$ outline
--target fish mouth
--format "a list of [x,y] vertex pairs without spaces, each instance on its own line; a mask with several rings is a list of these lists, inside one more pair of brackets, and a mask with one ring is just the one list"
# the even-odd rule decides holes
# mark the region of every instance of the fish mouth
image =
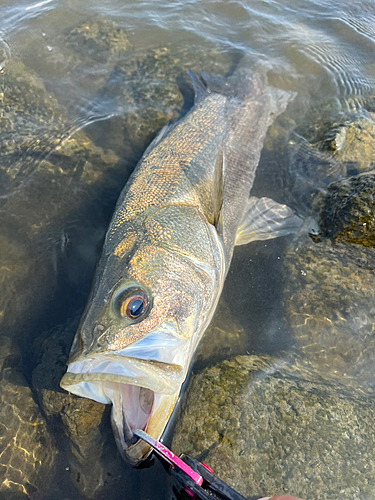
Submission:
[[134,466],[138,464],[147,457],[151,450],[148,444],[134,435],[133,431],[137,429],[145,430],[156,439],[159,439],[172,412],[178,397],[180,387],[184,376],[182,366],[156,361],[138,359],[110,353],[106,354],[102,353],[92,356],[81,356],[69,364],[68,370],[60,382],[62,388],[76,395],[88,398],[105,404],[112,403],[111,421],[119,451],[125,460]]

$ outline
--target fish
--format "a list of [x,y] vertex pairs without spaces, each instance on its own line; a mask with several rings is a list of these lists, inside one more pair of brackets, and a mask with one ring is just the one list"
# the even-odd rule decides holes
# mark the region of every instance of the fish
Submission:
[[196,94],[194,106],[182,119],[163,128],[144,153],[121,194],[105,238],[102,253],[97,265],[89,298],[71,349],[67,370],[60,383],[62,388],[74,394],[106,404],[112,403],[111,420],[117,444],[123,458],[135,467],[150,454],[150,446],[132,432],[140,428],[159,441],[176,404],[195,351],[215,311],[230,264],[235,246],[288,234],[299,229],[302,221],[291,209],[268,198],[255,198],[250,194],[267,130],[274,120],[295,97],[294,93],[269,86],[264,69],[241,67],[225,80],[202,72],[200,76],[188,71]]

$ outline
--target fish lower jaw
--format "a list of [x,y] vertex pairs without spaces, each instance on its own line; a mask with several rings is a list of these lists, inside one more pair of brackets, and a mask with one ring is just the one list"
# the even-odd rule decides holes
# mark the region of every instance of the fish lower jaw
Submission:
[[[112,411],[111,416],[112,426],[118,447],[122,457],[133,465],[137,465],[141,460],[147,457],[149,451],[134,433],[136,429],[148,430],[148,425],[153,413],[153,409],[159,398],[152,390],[143,387],[127,384],[112,384],[108,383],[104,391],[111,396],[112,404]],[[132,456],[137,455],[138,459]]]
[[[156,439],[160,439],[178,398],[178,394],[174,395],[168,395],[158,394],[147,389],[134,386],[124,385],[117,394],[117,400],[113,401],[112,413],[111,416],[112,426],[118,447],[123,459],[131,465],[136,466],[146,459],[152,450],[147,443],[135,436],[134,431],[138,429],[144,430]],[[132,400],[127,396],[132,392]]]
[[[132,465],[136,466],[147,457],[151,450],[147,444],[135,436],[133,431],[137,429],[145,430],[156,439],[160,438],[178,398],[180,384],[173,376],[169,380],[167,375],[176,374],[179,369],[169,366],[158,366],[159,377],[155,377],[154,366],[148,371],[139,371],[139,360],[131,360],[126,366],[129,359],[121,357],[111,361],[108,357],[91,361],[89,370],[85,360],[79,363],[75,362],[69,365],[68,371],[61,381],[61,386],[68,391],[79,396],[88,398],[105,404],[112,403],[111,421],[119,451],[124,459]],[[104,367],[104,371],[95,371]]]
[[135,436],[134,431],[140,429],[145,431],[156,439],[160,439],[178,398],[178,392],[174,394],[166,394],[156,393],[150,389],[141,386],[118,382],[106,381],[85,382],[87,389],[86,397],[81,390],[78,395],[102,402],[103,393],[112,404],[111,422],[118,449],[123,459],[131,465],[136,466],[146,459],[152,450],[147,443]]

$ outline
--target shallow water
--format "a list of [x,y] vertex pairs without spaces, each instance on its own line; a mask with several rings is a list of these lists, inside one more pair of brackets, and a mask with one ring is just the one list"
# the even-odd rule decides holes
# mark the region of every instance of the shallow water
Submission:
[[[267,66],[271,84],[298,93],[295,101],[268,134],[252,194],[271,197],[294,208],[303,218],[311,215],[311,196],[338,179],[373,169],[371,145],[354,158],[346,158],[342,169],[331,153],[343,151],[336,133],[344,123],[354,122],[374,111],[375,65],[375,7],[373,2],[333,1],[162,1],[48,1],[2,3],[0,26],[0,107],[11,85],[17,86],[8,121],[0,113],[0,197],[1,225],[0,262],[3,291],[0,329],[15,345],[10,357],[22,360],[10,366],[23,378],[16,383],[25,390],[15,404],[20,404],[28,389],[29,404],[47,418],[48,433],[53,436],[55,465],[48,471],[47,456],[25,474],[36,487],[24,487],[35,498],[77,499],[94,498],[164,499],[179,496],[177,486],[155,459],[141,470],[134,470],[121,462],[111,434],[108,414],[101,425],[102,442],[96,449],[102,467],[90,471],[77,464],[62,429],[58,403],[52,398],[55,411],[48,414],[40,399],[40,391],[51,387],[35,371],[41,364],[41,345],[64,366],[68,349],[48,342],[57,326],[67,324],[71,340],[87,296],[97,255],[117,198],[138,158],[159,128],[182,115],[193,103],[192,90],[185,75],[188,68],[222,74],[230,74],[241,57],[246,56],[249,63]],[[286,285],[283,256],[291,237],[237,248],[221,301],[246,334],[241,346],[225,354],[275,354],[292,350],[297,342],[289,328],[284,305]],[[360,386],[365,392],[374,386],[373,373],[363,371]],[[208,361],[197,360],[196,372],[221,357]],[[27,498],[22,489],[3,498]],[[8,437],[18,433],[5,419],[0,423],[10,429]],[[170,441],[178,412],[167,431],[166,439]],[[371,306],[371,299],[357,305],[360,312]],[[358,315],[358,329],[367,321]],[[38,482],[38,474],[51,480]],[[22,462],[11,467],[23,469]],[[365,297],[371,296],[370,284]]]

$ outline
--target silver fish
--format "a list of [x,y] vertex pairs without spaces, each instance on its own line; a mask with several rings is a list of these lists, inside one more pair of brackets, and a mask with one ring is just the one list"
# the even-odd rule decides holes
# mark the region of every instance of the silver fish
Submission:
[[138,428],[159,439],[173,410],[195,350],[215,311],[232,257],[234,246],[287,234],[299,228],[301,221],[289,208],[266,198],[257,199],[249,196],[267,129],[277,115],[281,113],[294,94],[268,87],[266,76],[262,71],[251,72],[243,68],[225,82],[203,74],[201,78],[190,72],[196,95],[195,107],[180,121],[163,129],[146,151],[120,196],[114,215],[107,233],[101,258],[98,264],[90,296],[72,347],[67,372],[60,383],[63,388],[77,395],[112,404],[112,424],[119,448],[124,458],[134,465],[146,457],[149,451],[148,445],[134,435],[133,431]]

